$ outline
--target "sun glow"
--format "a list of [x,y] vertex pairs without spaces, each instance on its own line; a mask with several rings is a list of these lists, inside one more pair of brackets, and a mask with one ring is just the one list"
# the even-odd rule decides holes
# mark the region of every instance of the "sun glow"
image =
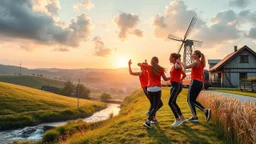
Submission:
[[115,67],[118,68],[127,67],[128,65],[128,59],[124,56],[118,56],[116,59],[115,63]]

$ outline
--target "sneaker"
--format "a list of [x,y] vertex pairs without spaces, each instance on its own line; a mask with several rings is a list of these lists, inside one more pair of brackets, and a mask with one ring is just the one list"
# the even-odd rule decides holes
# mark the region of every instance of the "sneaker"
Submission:
[[156,119],[150,121],[151,124],[156,124],[160,122]]
[[207,109],[205,113],[206,120],[208,123],[211,117],[211,110],[209,109]]
[[188,122],[198,122],[198,118],[196,117],[191,117],[191,118],[186,121]]
[[145,121],[143,125],[148,128],[151,129],[152,128],[151,124],[146,121]]
[[173,124],[171,126],[175,125],[177,122],[177,120],[175,120]]
[[175,120],[175,122],[171,125],[174,127],[180,126],[182,124],[184,124],[182,123],[186,120]]

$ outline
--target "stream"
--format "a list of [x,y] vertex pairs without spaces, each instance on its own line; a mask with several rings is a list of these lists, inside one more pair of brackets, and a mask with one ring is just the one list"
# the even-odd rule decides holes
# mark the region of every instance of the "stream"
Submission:
[[[28,140],[39,141],[41,140],[44,133],[45,133],[44,128],[46,126],[51,126],[56,127],[65,125],[68,121],[63,121],[59,122],[55,122],[43,123],[36,126],[31,126],[20,129],[13,130],[9,130],[0,132],[0,144],[9,144],[15,141],[20,140]],[[120,110],[120,105],[118,104],[108,104],[106,108],[100,111],[96,112],[91,116],[83,119],[83,121],[88,122],[96,122],[108,119],[110,114],[113,113],[114,116],[118,115]]]

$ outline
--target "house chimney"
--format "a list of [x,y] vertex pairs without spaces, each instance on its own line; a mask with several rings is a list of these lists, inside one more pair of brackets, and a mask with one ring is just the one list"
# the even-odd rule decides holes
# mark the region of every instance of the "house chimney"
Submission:
[[237,52],[238,48],[237,50],[237,46],[234,46],[234,52]]

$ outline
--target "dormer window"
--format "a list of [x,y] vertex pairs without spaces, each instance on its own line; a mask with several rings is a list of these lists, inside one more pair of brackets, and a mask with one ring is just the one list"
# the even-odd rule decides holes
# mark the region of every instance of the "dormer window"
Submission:
[[247,55],[240,55],[240,63],[249,63],[249,56]]

